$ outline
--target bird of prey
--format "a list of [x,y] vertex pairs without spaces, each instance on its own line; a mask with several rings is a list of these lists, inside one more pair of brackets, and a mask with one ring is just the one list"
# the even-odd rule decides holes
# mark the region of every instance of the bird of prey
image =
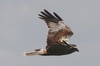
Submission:
[[53,12],[53,14],[52,14],[48,11],[44,9],[44,11],[41,11],[41,14],[38,14],[40,19],[44,20],[47,25],[48,29],[47,44],[46,48],[44,49],[36,49],[35,51],[31,52],[25,52],[24,55],[29,56],[39,55],[46,56],[54,55],[57,56],[70,54],[76,51],[79,52],[79,51],[76,46],[75,44],[69,44],[68,42],[70,38],[73,34],[72,29],[71,31],[70,27],[67,27],[69,26],[65,24],[64,21],[57,13]]

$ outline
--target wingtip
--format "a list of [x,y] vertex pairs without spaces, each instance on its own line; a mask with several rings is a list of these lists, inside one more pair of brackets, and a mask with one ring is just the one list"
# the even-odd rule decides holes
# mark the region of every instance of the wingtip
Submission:
[[44,9],[44,10],[47,14],[51,14],[50,13],[48,10]]
[[44,11],[47,11],[45,8]]
[[62,21],[63,20],[57,13],[53,12],[53,13],[58,19]]

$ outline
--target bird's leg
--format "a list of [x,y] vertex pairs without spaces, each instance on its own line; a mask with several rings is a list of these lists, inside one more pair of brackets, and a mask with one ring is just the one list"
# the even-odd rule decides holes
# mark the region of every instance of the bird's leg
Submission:
[[68,43],[63,40],[64,43],[68,46],[70,46]]

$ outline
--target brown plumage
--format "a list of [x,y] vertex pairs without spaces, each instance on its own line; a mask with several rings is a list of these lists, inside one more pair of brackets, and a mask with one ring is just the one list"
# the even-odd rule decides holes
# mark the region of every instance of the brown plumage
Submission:
[[49,30],[48,31],[47,41],[47,45],[45,50],[43,49],[36,49],[35,52],[29,52],[24,54],[28,56],[33,55],[38,55],[36,54],[43,55],[64,55],[72,53],[76,51],[80,51],[76,48],[76,45],[72,44],[68,44],[68,41],[73,34],[72,30],[69,28],[71,27],[69,27],[65,24],[64,23],[63,19],[57,14],[54,12],[53,13],[54,15],[51,14],[51,13],[44,9],[44,11],[41,11],[41,14],[39,14],[39,18],[45,21],[45,23],[46,23]]

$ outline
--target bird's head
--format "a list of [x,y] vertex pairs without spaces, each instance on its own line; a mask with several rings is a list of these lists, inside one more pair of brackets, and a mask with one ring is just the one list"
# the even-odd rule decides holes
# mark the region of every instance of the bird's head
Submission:
[[80,52],[79,51],[76,45],[74,44],[68,44],[67,42],[63,41],[65,45],[66,43],[67,47],[68,47],[74,51]]
[[76,45],[74,44],[69,44],[71,49],[73,49],[75,51],[79,52],[79,51]]

